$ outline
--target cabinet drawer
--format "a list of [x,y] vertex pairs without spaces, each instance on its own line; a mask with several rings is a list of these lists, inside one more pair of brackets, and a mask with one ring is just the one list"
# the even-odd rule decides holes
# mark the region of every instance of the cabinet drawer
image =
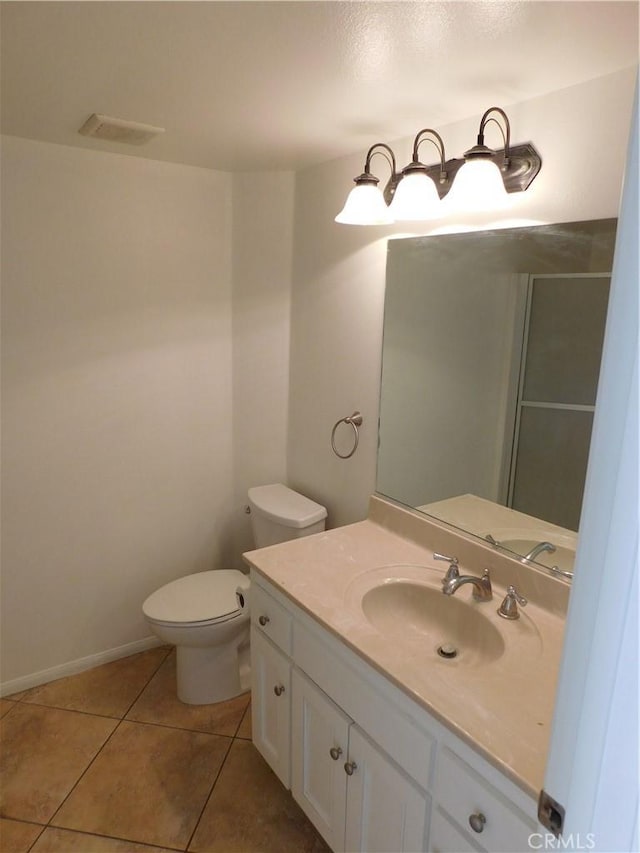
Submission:
[[[520,851],[530,851],[529,836],[536,831],[536,824],[457,756],[445,747],[440,752],[437,763],[435,797],[440,808],[449,815],[463,832],[464,837],[471,839],[474,844],[493,853],[516,853]],[[483,814],[485,821],[480,832],[475,832],[468,821],[471,815]]]
[[292,643],[292,617],[283,606],[259,586],[254,583],[251,588],[251,622],[253,626],[271,639],[273,643],[288,655],[291,655]]
[[448,817],[436,807],[432,814],[430,826],[430,840],[429,849],[430,853],[482,853],[482,848],[472,843],[470,839],[453,824]]

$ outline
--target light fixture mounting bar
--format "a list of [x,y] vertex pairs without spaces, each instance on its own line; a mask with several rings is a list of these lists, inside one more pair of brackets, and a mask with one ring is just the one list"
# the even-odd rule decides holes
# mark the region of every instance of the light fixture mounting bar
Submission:
[[[501,149],[494,152],[490,159],[497,165],[501,172],[506,191],[510,193],[525,191],[537,175],[541,167],[541,160],[540,156],[532,144],[528,143],[508,147],[508,164],[505,168],[505,150]],[[458,171],[466,162],[464,158],[453,158],[445,162],[446,177],[441,179],[441,164],[427,166],[427,173],[434,180],[440,199],[446,196]]]

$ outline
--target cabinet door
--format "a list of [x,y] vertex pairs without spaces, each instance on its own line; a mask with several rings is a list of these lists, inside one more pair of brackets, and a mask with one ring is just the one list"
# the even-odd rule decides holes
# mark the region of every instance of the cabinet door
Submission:
[[290,693],[291,665],[289,659],[277,649],[257,630],[252,628],[251,634],[252,686],[252,738],[256,747],[285,786],[290,788]]
[[344,770],[347,753],[350,720],[334,702],[295,667],[292,674],[292,794],[317,829],[335,853],[344,850],[344,830],[346,803],[347,776]]
[[374,746],[354,723],[350,731],[348,767],[352,772],[348,779],[345,848],[350,851],[361,851],[365,853],[414,853],[425,850],[429,800],[428,795],[422,792],[381,752]]

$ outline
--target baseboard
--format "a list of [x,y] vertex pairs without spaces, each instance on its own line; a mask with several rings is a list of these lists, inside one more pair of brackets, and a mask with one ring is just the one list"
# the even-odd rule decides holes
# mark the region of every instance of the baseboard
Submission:
[[78,659],[5,682],[0,683],[0,696],[8,696],[66,676],[77,674],[94,667],[162,645],[161,641],[154,635],[149,637]]

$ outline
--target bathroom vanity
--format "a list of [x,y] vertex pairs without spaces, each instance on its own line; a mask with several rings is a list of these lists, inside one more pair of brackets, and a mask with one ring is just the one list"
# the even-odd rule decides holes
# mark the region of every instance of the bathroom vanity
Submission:
[[[432,851],[436,853],[530,850],[529,836],[538,832],[537,799],[543,780],[568,593],[567,584],[383,498],[373,496],[367,521],[246,554],[252,577],[251,624],[253,742],[334,851]],[[457,556],[461,574],[478,576],[489,567],[493,588],[492,601],[473,601],[471,584],[462,586],[453,596],[443,596],[441,583],[448,564],[433,559],[434,551]],[[516,620],[503,619],[496,613],[510,583],[529,601]]]

